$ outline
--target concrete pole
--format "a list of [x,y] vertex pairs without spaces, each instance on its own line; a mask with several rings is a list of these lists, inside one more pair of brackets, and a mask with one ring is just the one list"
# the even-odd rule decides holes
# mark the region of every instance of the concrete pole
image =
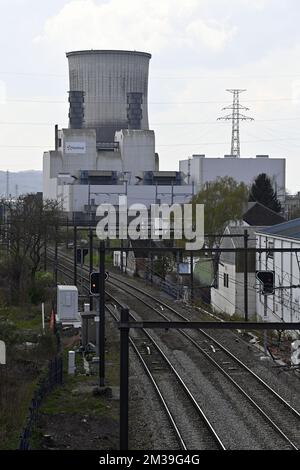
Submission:
[[[264,294],[264,322],[267,322],[267,296],[268,295]],[[264,352],[266,356],[268,352],[267,347],[267,330],[264,330]]]
[[76,287],[77,283],[77,227],[74,222],[73,227],[73,241],[74,259],[74,284]]
[[100,387],[105,386],[105,242],[100,240],[99,255],[99,292],[99,375]]
[[44,334],[45,331],[45,308],[44,310],[45,305],[43,301],[42,306],[42,330]]
[[[129,403],[129,329],[125,327],[121,327],[120,332],[120,450],[128,450],[128,417],[129,415],[128,411]],[[121,310],[121,322],[126,324],[129,320],[129,311],[126,307]]]
[[245,321],[248,321],[248,232],[246,228],[244,231],[244,246],[245,250],[244,255],[244,309]]

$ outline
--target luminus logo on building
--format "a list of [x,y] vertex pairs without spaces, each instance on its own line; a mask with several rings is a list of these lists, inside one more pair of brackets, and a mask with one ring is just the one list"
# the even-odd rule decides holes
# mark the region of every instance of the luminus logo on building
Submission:
[[85,154],[86,152],[86,143],[84,142],[66,142],[65,147],[65,152],[71,154]]

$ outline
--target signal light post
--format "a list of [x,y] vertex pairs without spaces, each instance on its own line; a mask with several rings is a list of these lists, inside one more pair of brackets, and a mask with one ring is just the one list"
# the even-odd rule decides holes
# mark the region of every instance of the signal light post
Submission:
[[105,242],[100,240],[99,251],[99,271],[90,273],[90,294],[98,297],[98,308],[99,326],[97,334],[98,338],[99,368],[99,381],[100,387],[105,386],[105,282],[108,278],[108,274],[105,270]]
[[[267,307],[268,309],[267,300],[267,296],[273,294],[274,294],[274,288],[275,272],[273,271],[256,271],[256,277],[260,282],[262,285],[262,293],[264,296],[264,322],[267,322]],[[267,346],[267,330],[264,330],[264,352],[266,356],[267,354],[268,349]]]
[[100,240],[99,253],[99,371],[100,387],[105,385],[105,242]]

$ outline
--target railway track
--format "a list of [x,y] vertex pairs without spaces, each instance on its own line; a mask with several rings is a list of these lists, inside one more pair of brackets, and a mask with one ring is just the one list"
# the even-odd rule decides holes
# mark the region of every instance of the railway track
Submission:
[[[190,334],[183,330],[179,330],[184,337],[233,385],[253,407],[294,450],[298,450],[300,445],[300,413],[236,356],[218,341],[210,334],[203,330],[194,331]],[[123,291],[139,300],[144,306],[150,308],[162,319],[166,321],[174,321],[179,320],[190,321],[188,318],[164,302],[162,302],[144,290],[132,285],[118,276],[110,275],[111,279],[117,281],[117,285],[110,280],[110,284],[114,284],[115,288],[120,289],[120,284],[124,284],[127,287],[121,287]],[[276,403],[276,409],[274,406],[274,402],[266,406],[268,403],[262,398],[266,393],[270,394]],[[202,347],[199,343],[203,343],[203,338],[211,347]],[[151,300],[155,305],[148,303],[141,295],[137,295],[136,292]],[[258,403],[257,396],[259,396],[262,404]],[[166,311],[172,314],[166,316]],[[262,408],[267,406],[267,412]],[[291,433],[292,439],[287,435]],[[163,307],[163,311],[157,307]],[[252,390],[252,397],[249,391]],[[281,424],[276,424],[277,420]],[[253,397],[255,391],[255,400]]]
[[[166,412],[181,448],[185,450],[190,449],[198,449],[225,450],[225,446],[185,382],[181,376],[174,367],[153,336],[143,329],[134,337],[130,336],[130,344],[133,350],[141,362],[143,367],[151,382]],[[118,317],[109,306],[107,309],[116,321],[120,321]],[[147,350],[149,347],[145,342],[145,337],[150,342],[152,351],[150,356]],[[130,312],[130,318],[136,321],[136,317]],[[168,399],[163,395],[172,396],[172,400]],[[187,444],[185,436],[189,436],[189,440]]]
[[[239,393],[277,434],[288,447],[284,448],[298,449],[300,442],[300,413],[236,356],[210,334],[202,330],[194,331],[190,334],[182,330],[178,330],[182,337],[200,353]],[[115,275],[111,274],[108,284],[114,288],[134,298],[153,313],[165,321],[189,320],[186,316],[166,303],[159,300],[143,289],[137,287]],[[138,340],[133,349],[140,359],[144,361],[143,366],[148,376],[152,375],[152,380],[155,380],[151,370],[151,363],[142,350]],[[166,356],[152,336],[144,330],[144,333],[155,347],[156,355],[158,350]],[[176,433],[179,431],[171,410],[166,409],[170,422],[174,421],[175,425],[174,429]],[[184,439],[176,434],[181,447],[185,448]],[[65,262],[72,263],[67,256],[63,256]],[[120,304],[116,297],[113,297],[114,301]],[[156,385],[159,391],[159,386],[156,381]],[[220,438],[220,443],[225,447]],[[202,342],[206,343],[204,348]],[[270,395],[273,401],[270,402]],[[88,270],[84,268],[87,274]]]
[[[156,340],[147,331],[143,329],[134,338],[130,337],[130,346],[138,358],[150,381],[160,402],[164,409],[179,446],[182,450],[193,449],[225,450],[226,449],[224,444],[201,407],[200,407],[185,381],[177,371],[160,347]],[[58,263],[58,270],[61,270],[65,276],[72,278],[73,273],[72,269],[67,266]],[[115,321],[119,322],[119,317],[117,314],[117,309],[106,305],[106,309]],[[124,305],[114,296],[109,293],[108,294],[114,304],[120,307]],[[89,291],[89,278],[82,278],[85,282],[83,289]],[[147,344],[151,344],[151,357],[147,352],[145,345],[145,339],[147,340]],[[136,317],[130,312],[130,318],[136,321]],[[188,436],[188,443],[186,436]]]

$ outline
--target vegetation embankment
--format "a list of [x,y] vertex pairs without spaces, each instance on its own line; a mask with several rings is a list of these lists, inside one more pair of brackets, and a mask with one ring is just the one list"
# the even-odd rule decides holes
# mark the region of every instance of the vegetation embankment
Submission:
[[[39,195],[26,195],[13,200],[1,200],[0,263],[0,340],[4,341],[6,346],[6,364],[0,364],[0,449],[17,449],[19,445],[19,438],[28,414],[28,408],[39,379],[44,372],[48,362],[56,353],[56,338],[47,326],[55,293],[53,275],[45,270],[43,256],[46,245],[59,240],[59,234],[60,212],[56,203],[49,201],[43,202]],[[42,331],[41,301],[45,303],[46,319],[46,329]]]

